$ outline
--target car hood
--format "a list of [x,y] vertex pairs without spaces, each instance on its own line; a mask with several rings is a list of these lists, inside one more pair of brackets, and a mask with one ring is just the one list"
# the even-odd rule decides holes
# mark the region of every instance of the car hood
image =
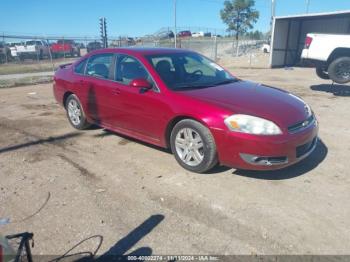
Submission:
[[232,114],[247,114],[268,119],[276,123],[285,127],[292,125],[304,120],[308,117],[308,113],[305,102],[296,96],[280,89],[248,81],[240,81],[242,80],[229,84],[206,88],[183,91],[179,91],[182,95],[203,101],[205,101],[228,110],[232,112]]

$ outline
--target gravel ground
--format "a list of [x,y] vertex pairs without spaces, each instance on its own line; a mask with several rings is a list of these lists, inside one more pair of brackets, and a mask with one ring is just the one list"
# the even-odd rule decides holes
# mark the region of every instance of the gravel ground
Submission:
[[[262,69],[240,69],[231,71],[237,76],[286,89],[302,97],[311,105],[320,122],[320,141],[314,153],[304,161],[287,169],[273,172],[245,172],[223,167],[216,168],[211,174],[201,175],[188,172],[180,167],[169,152],[98,128],[81,132],[73,129],[66,120],[65,111],[54,102],[51,84],[20,87],[0,90],[0,218],[10,218],[10,224],[0,226],[1,235],[29,230],[35,233],[34,254],[61,255],[81,241],[97,234],[104,238],[98,254],[112,253],[125,254],[140,250],[148,254],[350,254],[350,163],[349,86],[330,86],[328,81],[318,79],[312,69],[276,70]],[[99,237],[94,237],[79,245],[74,251],[93,251],[97,248]]]

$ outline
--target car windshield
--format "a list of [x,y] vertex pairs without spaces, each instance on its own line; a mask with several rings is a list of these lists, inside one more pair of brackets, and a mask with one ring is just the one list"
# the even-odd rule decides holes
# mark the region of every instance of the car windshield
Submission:
[[204,88],[224,84],[226,84],[237,81],[237,80],[221,67],[212,61],[198,54],[189,52],[185,53],[175,53],[151,55],[146,56],[147,59],[157,72],[162,79],[171,90],[186,90]]
[[31,41],[26,41],[26,45],[36,45],[36,42],[38,41],[33,41],[35,40]]

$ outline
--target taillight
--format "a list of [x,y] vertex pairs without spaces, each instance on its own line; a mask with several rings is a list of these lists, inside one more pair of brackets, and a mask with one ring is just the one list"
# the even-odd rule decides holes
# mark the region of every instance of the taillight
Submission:
[[312,42],[313,38],[308,36],[307,36],[305,40],[305,47],[307,50],[310,46]]

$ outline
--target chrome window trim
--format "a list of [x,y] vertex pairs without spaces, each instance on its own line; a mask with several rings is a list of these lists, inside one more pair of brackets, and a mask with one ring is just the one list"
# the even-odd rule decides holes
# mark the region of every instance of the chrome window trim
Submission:
[[[86,63],[84,68],[84,72],[83,74],[77,73],[75,71],[75,66],[73,66],[73,74],[79,75],[81,76],[90,77],[96,79],[103,80],[111,82],[120,84],[126,87],[131,87],[119,81],[113,79],[109,79],[101,78],[89,75],[86,74],[86,70],[87,66],[88,63],[91,58],[97,55],[106,54],[112,54],[114,58],[114,69],[115,71],[118,55],[122,55],[131,57],[138,61],[149,75],[154,83],[155,84],[154,88],[150,89],[155,93],[161,93],[157,83],[156,82],[153,77],[149,72],[142,62],[137,58],[133,56],[127,54],[119,53],[114,53],[109,52],[105,53],[101,53],[89,56],[88,58],[84,58],[86,59]],[[83,60],[81,62],[85,60],[83,58]],[[113,74],[114,76],[115,78],[115,74]]]

